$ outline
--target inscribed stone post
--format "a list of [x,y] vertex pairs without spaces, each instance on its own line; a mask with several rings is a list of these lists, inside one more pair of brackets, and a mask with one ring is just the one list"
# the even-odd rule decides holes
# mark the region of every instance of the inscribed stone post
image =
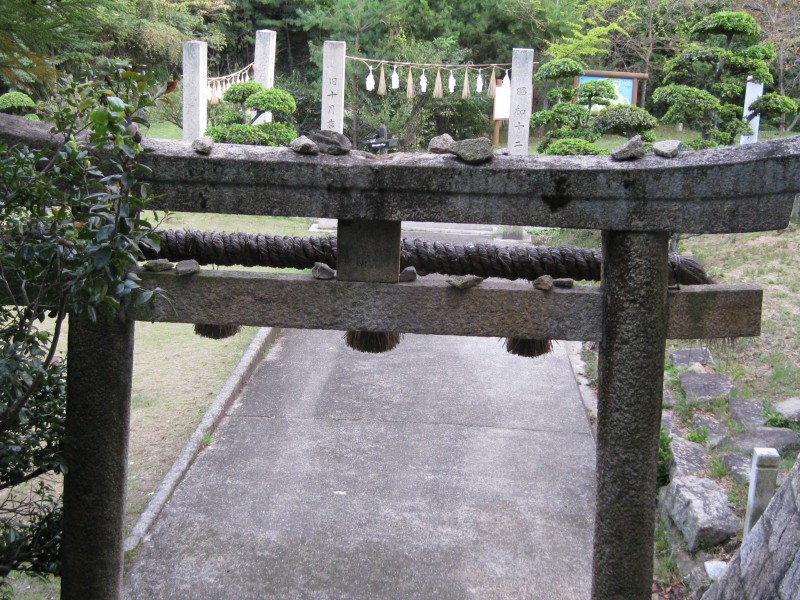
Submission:
[[528,155],[529,132],[531,109],[531,101],[533,90],[532,82],[534,50],[530,49],[520,49],[514,48],[512,57],[510,118],[509,123],[508,143],[509,155]]
[[752,528],[763,514],[772,498],[775,492],[780,455],[775,448],[754,448],[752,460],[746,513],[743,532],[745,538]]
[[323,71],[321,129],[343,133],[344,99],[345,89],[344,85],[346,42],[326,41],[323,48]]
[[[267,88],[272,88],[274,85],[274,75],[276,44],[276,31],[266,30],[256,30],[255,45],[253,80],[263,85]],[[266,112],[258,117],[255,124],[272,121],[272,116],[270,112]]]
[[183,45],[183,141],[192,141],[204,135],[207,125],[207,43],[200,41],[187,41]]
[[[755,83],[752,78],[748,78],[745,95],[743,117],[746,119],[750,113],[749,106],[763,94],[764,83]],[[742,135],[740,141],[740,145],[758,143],[760,120],[760,115],[749,121],[750,126],[754,133],[748,136]]]

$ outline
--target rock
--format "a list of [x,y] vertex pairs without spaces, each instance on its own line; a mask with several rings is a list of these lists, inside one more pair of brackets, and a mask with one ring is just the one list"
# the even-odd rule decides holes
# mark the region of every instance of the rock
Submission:
[[195,139],[192,143],[192,149],[196,152],[202,155],[208,155],[212,152],[214,141],[212,137],[208,136],[203,136]]
[[766,419],[763,414],[763,404],[759,401],[752,399],[730,398],[728,402],[728,409],[731,415],[732,419],[746,429],[752,429],[766,425]]
[[349,153],[352,148],[350,140],[344,135],[335,131],[325,130],[317,130],[305,133],[305,136],[316,144],[321,153],[333,155],[343,155]]
[[725,490],[717,483],[711,480],[692,476],[673,478],[668,485],[661,489],[659,496],[659,505],[663,515],[669,516],[681,532],[687,545],[689,551],[693,552],[702,547],[714,546],[725,542],[737,534],[741,527],[740,521],[734,514],[729,506]]
[[775,410],[788,419],[800,420],[800,397],[795,397],[779,402],[774,405]]
[[445,154],[450,152],[455,142],[455,141],[449,134],[445,133],[431,139],[428,146],[428,151],[437,154]]
[[178,276],[188,276],[192,275],[201,271],[201,267],[197,261],[193,259],[188,260],[184,260],[177,263],[175,267]]
[[671,436],[676,436],[681,434],[675,425],[673,415],[669,412],[662,412],[661,423],[661,428],[668,432]]
[[725,570],[727,566],[727,562],[719,560],[708,560],[710,561],[705,561],[704,565],[706,573],[711,580],[715,581],[719,579]]
[[148,261],[143,264],[143,268],[145,271],[156,272],[161,272],[169,270],[174,268],[174,265],[167,259],[157,259]]
[[686,476],[702,476],[706,469],[709,459],[709,454],[703,445],[689,441],[681,437],[673,436],[670,447],[673,458],[670,465],[670,479],[673,479]]
[[333,280],[336,276],[336,271],[326,264],[317,261],[312,269],[312,275],[315,279],[322,280]]
[[553,278],[548,275],[542,275],[532,282],[533,287],[536,289],[547,291],[552,289],[554,284]]
[[464,276],[450,276],[446,278],[446,282],[450,285],[460,290],[465,290],[480,284],[484,279],[481,277],[470,275],[466,275]]
[[653,144],[653,150],[656,155],[667,158],[673,158],[679,155],[682,146],[682,142],[678,140],[663,140],[665,141],[660,141]]
[[703,365],[714,365],[714,360],[708,348],[691,348],[689,349],[674,350],[669,353],[671,365],[678,367],[688,367],[695,363]]
[[707,403],[720,398],[725,398],[731,393],[733,386],[731,378],[723,374],[701,374],[690,372],[685,372],[680,374],[680,383],[688,401],[694,402]]
[[320,153],[319,147],[313,140],[302,134],[300,137],[294,139],[289,145],[290,149],[297,153],[307,155],[316,155]]
[[610,155],[612,159],[617,161],[630,160],[641,158],[648,152],[643,143],[641,136],[637,135],[632,138],[622,145],[612,151]]
[[505,148],[499,148],[494,151],[495,155],[502,156],[506,156],[510,155],[509,149],[507,147]]
[[399,282],[411,282],[416,280],[418,276],[416,269],[412,265],[402,270],[399,275]]
[[727,427],[713,416],[703,413],[695,413],[692,418],[692,426],[696,431],[704,427],[708,432],[708,436],[706,446],[714,448],[730,433]]
[[734,480],[738,482],[749,482],[752,463],[752,458],[738,453],[729,452],[722,455],[722,462]]
[[672,391],[664,384],[663,390],[662,407],[665,408],[672,408],[678,403]]
[[753,448],[759,447],[764,448],[774,448],[780,452],[792,450],[800,450],[800,434],[790,429],[774,427],[758,427],[742,433],[726,437],[720,442],[720,446],[747,453],[752,452]]
[[553,286],[563,288],[570,288],[574,287],[574,280],[570,278],[557,278],[552,280]]
[[450,147],[449,152],[455,155],[468,164],[480,164],[491,160],[494,156],[492,148],[492,142],[486,137],[464,140],[456,142]]

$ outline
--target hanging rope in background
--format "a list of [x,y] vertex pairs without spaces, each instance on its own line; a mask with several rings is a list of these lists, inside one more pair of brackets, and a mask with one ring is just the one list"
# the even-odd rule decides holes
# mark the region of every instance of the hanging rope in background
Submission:
[[254,68],[254,62],[239,70],[233,73],[216,77],[211,77],[207,78],[207,101],[211,104],[217,104],[222,101],[224,93],[228,90],[231,85],[235,83],[241,83],[249,81],[252,77],[251,72]]

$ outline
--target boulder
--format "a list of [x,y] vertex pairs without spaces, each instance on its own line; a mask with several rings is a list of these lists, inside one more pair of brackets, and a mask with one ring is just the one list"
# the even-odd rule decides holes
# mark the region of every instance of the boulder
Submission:
[[400,272],[399,277],[399,282],[411,282],[416,280],[418,275],[418,274],[414,266],[410,266],[405,268]]
[[704,427],[708,431],[707,446],[712,448],[717,446],[725,437],[729,435],[729,431],[727,427],[713,416],[705,413],[695,413],[692,418],[692,428],[698,430]]
[[763,404],[759,401],[752,399],[730,398],[728,404],[729,411],[733,420],[740,424],[744,429],[752,429],[766,425],[766,419],[763,414],[764,409]]
[[445,133],[431,139],[428,146],[428,151],[437,154],[444,154],[449,153],[452,147],[455,143],[455,141],[449,134]]
[[729,452],[722,455],[722,462],[729,472],[732,478],[738,482],[748,482],[750,478],[751,467],[752,463],[752,457],[739,453]]
[[744,432],[726,437],[721,441],[720,445],[740,452],[749,453],[756,447],[767,448],[774,448],[780,452],[800,449],[800,433],[787,428],[773,427],[758,427]]
[[787,418],[800,421],[800,397],[795,397],[776,403],[774,406],[775,410]]
[[720,398],[724,398],[729,396],[733,388],[733,383],[729,376],[722,374],[685,372],[680,374],[680,383],[688,401],[703,403],[707,403]]
[[656,155],[667,158],[674,158],[680,153],[683,143],[678,140],[663,140],[653,144],[653,150]]
[[689,441],[681,437],[673,436],[670,447],[672,455],[672,460],[670,466],[670,479],[673,479],[686,476],[702,476],[706,469],[709,459],[709,454],[705,447],[701,444]]
[[681,532],[691,553],[702,547],[708,547],[724,543],[737,534],[741,527],[741,523],[730,508],[725,490],[717,483],[711,480],[692,476],[674,478],[668,485],[661,489],[659,496],[659,505],[663,515],[668,516]]
[[462,290],[466,290],[479,284],[485,280],[481,277],[472,275],[466,275],[464,276],[450,276],[446,278],[446,282],[457,289]]
[[554,279],[549,275],[543,275],[534,280],[532,284],[535,289],[538,289],[543,291],[547,291],[552,289],[554,285]]
[[192,275],[201,271],[201,267],[197,261],[193,259],[185,260],[179,262],[175,265],[175,269],[178,276],[188,276]]
[[484,137],[479,138],[464,140],[453,143],[449,150],[450,153],[454,154],[468,164],[480,164],[492,160],[494,156],[491,140]]
[[696,363],[703,365],[714,365],[714,360],[708,348],[690,348],[671,351],[669,354],[671,365],[678,367],[688,367]]

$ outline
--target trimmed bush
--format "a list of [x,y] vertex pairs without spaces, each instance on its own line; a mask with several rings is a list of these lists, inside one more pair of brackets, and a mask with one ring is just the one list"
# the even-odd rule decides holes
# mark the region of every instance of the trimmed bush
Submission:
[[282,120],[291,115],[296,111],[296,104],[294,99],[291,94],[283,90],[275,88],[270,88],[258,92],[248,97],[245,102],[245,107],[254,110],[259,113],[272,112],[276,120]]
[[542,65],[538,68],[534,78],[537,81],[555,80],[570,77],[580,76],[584,74],[584,69],[578,62],[572,59],[563,58],[561,59],[556,59]]
[[296,137],[295,129],[290,124],[275,122],[256,125],[238,124],[208,127],[205,134],[212,137],[215,142],[224,143],[271,146],[286,146]]
[[29,96],[21,92],[11,91],[0,96],[0,112],[15,114],[29,113],[31,109],[35,109],[35,103]]
[[262,145],[275,146],[286,146],[290,144],[292,140],[298,136],[293,126],[287,123],[277,122],[267,122],[254,126],[262,133],[264,141]]
[[247,82],[237,83],[231,85],[225,92],[223,95],[223,99],[228,102],[239,104],[244,103],[250,96],[266,89],[261,83],[251,81]]
[[548,155],[596,155],[600,154],[599,150],[590,142],[584,139],[576,138],[567,138],[554,141],[548,145],[544,153]]
[[658,124],[657,119],[644,109],[629,105],[619,105],[606,108],[594,117],[592,123],[592,128],[602,134],[620,135],[630,139],[638,134],[642,134],[644,139],[644,133],[652,131]]

